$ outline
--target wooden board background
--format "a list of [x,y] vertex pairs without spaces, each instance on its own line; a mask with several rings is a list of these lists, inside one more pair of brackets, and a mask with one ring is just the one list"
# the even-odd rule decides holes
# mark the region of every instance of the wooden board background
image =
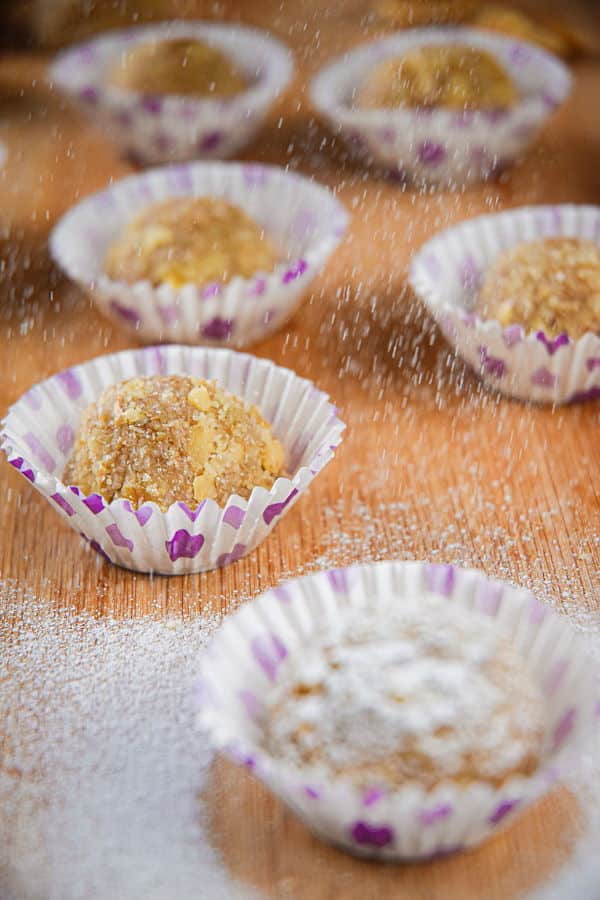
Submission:
[[[600,544],[599,403],[559,410],[529,407],[482,391],[473,375],[451,357],[436,329],[405,288],[406,267],[413,250],[437,228],[480,212],[537,202],[600,202],[600,117],[593,114],[600,88],[600,63],[591,58],[577,62],[575,91],[522,164],[502,182],[458,193],[418,194],[354,164],[314,117],[304,93],[305,78],[329,57],[377,30],[362,20],[360,7],[307,1],[285,5],[264,0],[244,17],[277,33],[295,49],[299,77],[243,158],[287,164],[335,188],[354,216],[349,234],[287,329],[252,350],[291,367],[332,394],[349,429],[337,457],[258,551],[225,570],[181,578],[152,578],[116,569],[95,557],[10,467],[0,466],[0,580],[49,603],[120,617],[193,613],[226,609],[287,577],[325,565],[380,558],[424,558],[468,564],[532,587],[578,621],[600,615]],[[112,148],[43,84],[44,58],[30,54],[0,59],[0,136],[9,146],[9,160],[0,174],[0,412],[40,378],[101,353],[134,346],[133,341],[106,322],[52,266],[45,247],[48,232],[56,218],[76,200],[131,170]],[[469,855],[425,866],[387,867],[358,862],[318,842],[247,774],[220,762],[213,769],[210,794],[211,832],[233,875],[273,897],[318,899],[396,897],[468,900],[485,896],[491,900],[519,896],[561,865],[580,823],[575,803],[565,790],[556,791],[502,836]]]

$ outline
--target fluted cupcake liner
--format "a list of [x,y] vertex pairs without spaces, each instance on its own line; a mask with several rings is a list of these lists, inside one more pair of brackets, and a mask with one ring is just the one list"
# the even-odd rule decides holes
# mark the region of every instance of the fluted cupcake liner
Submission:
[[[9,409],[2,428],[2,448],[9,461],[44,496],[67,523],[109,561],[136,571],[178,574],[204,571],[234,562],[254,549],[307,489],[340,444],[344,427],[327,397],[309,381],[269,361],[223,349],[164,346],[103,356],[62,372],[34,386]],[[233,494],[222,508],[211,498],[192,508],[179,501],[163,512],[152,502],[134,508],[127,500],[117,499],[107,503],[99,494],[84,495],[78,487],[64,484],[60,479],[74,442],[81,413],[109,385],[136,375],[179,374],[207,378],[260,410],[285,448],[287,477],[279,477],[269,490],[256,486],[247,500]]]
[[[405,30],[350,51],[322,70],[312,82],[310,99],[335,132],[341,134],[351,146],[363,156],[417,182],[436,183],[449,186],[484,180],[497,175],[521,156],[554,108],[565,100],[570,91],[572,79],[566,66],[550,54],[532,45],[476,29],[432,27]],[[520,95],[520,101],[507,110],[458,111],[442,108],[359,109],[353,105],[355,93],[374,67],[389,58],[400,56],[416,47],[437,44],[449,45],[462,44],[488,51],[503,65],[516,85]]]
[[[600,709],[600,680],[582,647],[582,640],[562,617],[540,602],[530,591],[488,578],[478,571],[437,564],[393,561],[321,572],[281,585],[244,606],[225,621],[201,657],[198,687],[199,727],[208,731],[214,746],[238,763],[246,766],[305,822],[316,834],[354,854],[390,859],[421,859],[447,854],[479,843],[497,831],[548,790],[573,764],[579,750],[598,724]],[[489,617],[523,657],[547,704],[547,726],[543,765],[530,777],[514,777],[497,788],[481,783],[462,785],[448,780],[429,792],[415,782],[394,790],[365,790],[316,768],[295,768],[263,750],[261,718],[271,692],[275,691],[284,661],[315,641],[349,609],[376,611],[384,619],[391,608],[422,592],[437,594],[454,603]]]
[[[86,198],[66,213],[51,233],[50,248],[55,262],[88,293],[103,313],[144,342],[162,341],[242,346],[255,342],[282,326],[296,308],[314,277],[318,274],[341,239],[349,221],[347,211],[328,189],[278,167],[253,164],[199,162],[175,167],[163,167],[123,179],[103,191]],[[210,196],[223,198],[240,207],[264,228],[280,251],[282,259],[272,272],[258,272],[251,278],[236,277],[226,284],[186,285],[178,289],[166,283],[154,287],[148,280],[128,283],[111,279],[104,271],[105,252],[134,216],[150,204],[177,196]]]
[[[220,159],[232,156],[254,137],[274,102],[287,86],[293,74],[292,54],[283,44],[262,31],[233,23],[226,25],[194,21],[179,21],[110,32],[60,53],[49,69],[49,81],[58,87],[135,161],[144,165],[204,158]],[[207,41],[229,56],[248,80],[250,87],[231,97],[199,97],[176,95],[147,95],[112,85],[109,78],[111,67],[118,62],[120,56],[137,44],[183,37]]]
[[541,403],[561,404],[600,398],[600,336],[590,332],[577,339],[570,339],[565,333],[551,339],[542,331],[528,333],[522,325],[503,326],[495,319],[484,319],[473,311],[477,293],[487,269],[500,253],[522,242],[557,236],[581,238],[600,242],[600,207],[585,205],[554,205],[525,207],[500,213],[473,218],[440,232],[422,246],[411,264],[410,281],[413,288],[425,303],[451,345],[468,362],[487,385],[511,396]]

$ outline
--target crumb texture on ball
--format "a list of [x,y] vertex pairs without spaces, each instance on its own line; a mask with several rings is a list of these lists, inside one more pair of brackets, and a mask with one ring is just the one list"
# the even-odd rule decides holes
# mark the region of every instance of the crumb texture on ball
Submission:
[[295,766],[320,768],[363,787],[395,788],[414,781],[429,790],[445,780],[464,785],[476,782],[499,786],[512,776],[532,774],[539,766],[543,753],[545,726],[543,697],[520,656],[486,618],[430,595],[401,599],[389,614],[350,612],[322,638],[298,652],[288,662],[264,716],[264,747],[270,754]]
[[121,56],[111,73],[111,82],[117,87],[149,95],[193,95],[205,97],[230,97],[246,89],[248,85],[246,80],[232,61],[219,49],[204,41],[188,38],[176,38],[167,40],[152,41],[139,44]]
[[255,486],[270,488],[284,467],[284,447],[274,436],[271,427],[258,410],[218,387],[216,383],[188,376],[170,375],[136,377],[107,387],[82,415],[74,447],[63,474],[63,482],[76,486],[86,494],[98,493],[108,502],[118,498],[128,499],[134,507],[152,501],[164,510],[178,500],[193,508],[208,497],[223,506],[232,493],[247,499]]
[[496,319],[503,325],[522,325],[526,331],[543,331],[550,339],[566,333],[575,340],[587,332],[600,333],[600,245],[592,241],[573,238],[548,238],[519,244],[500,254],[487,271],[477,299],[477,311],[483,316]]
[[260,272],[271,272],[280,260],[274,244],[261,225],[255,221],[237,206],[219,197],[174,197],[147,207],[127,225],[123,232],[108,249],[104,265],[106,274],[113,279],[130,283],[147,279],[154,285],[167,283],[177,288],[189,283],[201,286],[226,283],[235,277],[250,278]]
[[387,59],[375,67],[357,93],[356,106],[365,109],[376,109],[406,107],[443,107],[460,110],[495,109],[512,107],[518,100],[518,92],[510,77],[499,62],[490,54],[480,49],[459,45],[430,45],[415,48],[398,57]]
[[477,8],[477,0],[379,0],[375,7],[379,18],[396,27],[410,27],[426,25],[435,25],[451,23],[460,23],[468,20]]

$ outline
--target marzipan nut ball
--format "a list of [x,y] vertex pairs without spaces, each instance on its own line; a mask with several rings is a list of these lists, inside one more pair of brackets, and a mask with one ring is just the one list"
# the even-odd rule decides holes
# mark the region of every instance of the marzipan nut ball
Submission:
[[63,475],[63,482],[76,486],[86,494],[99,493],[108,503],[116,498],[128,499],[134,507],[152,501],[163,511],[176,501],[184,501],[191,509],[209,497],[223,506],[232,493],[247,499],[255,486],[270,488],[285,466],[284,449],[259,411],[211,382],[188,376],[170,375],[137,377],[109,386],[83,413],[72,453]]
[[445,107],[459,110],[468,109],[496,109],[510,107],[518,101],[518,92],[508,74],[497,60],[489,53],[472,47],[455,45],[431,45],[418,47],[397,58],[388,59],[377,66],[358,90],[356,104],[359,108],[370,109],[409,107]]
[[123,55],[111,71],[111,82],[118,87],[149,95],[174,95],[230,97],[248,88],[246,80],[227,56],[215,47],[197,39],[179,38],[139,44]]
[[495,318],[503,325],[521,324],[527,332],[542,330],[550,339],[566,333],[575,340],[587,332],[600,333],[600,245],[592,241],[573,238],[549,238],[520,244],[499,255],[487,272],[477,300],[477,311],[487,318]]
[[226,283],[236,276],[249,278],[260,272],[271,272],[278,262],[278,254],[275,246],[260,224],[251,219],[242,209],[219,197],[175,197],[149,206],[129,224],[108,250],[105,260],[105,273],[115,280],[131,283],[147,279],[154,285],[167,283],[177,288],[189,283],[199,286],[215,283]]

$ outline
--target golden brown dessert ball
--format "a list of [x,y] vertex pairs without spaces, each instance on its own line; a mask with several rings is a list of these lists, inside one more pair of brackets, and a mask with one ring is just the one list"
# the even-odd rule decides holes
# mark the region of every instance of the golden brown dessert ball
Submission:
[[518,101],[517,89],[500,63],[489,53],[472,47],[455,45],[429,45],[415,48],[400,57],[386,60],[380,64],[372,71],[358,91],[357,106],[366,109],[409,107],[443,107],[455,109],[496,109],[510,107]]
[[414,781],[429,791],[445,780],[464,786],[475,782],[498,786],[514,776],[528,776],[538,769],[544,750],[546,724],[543,698],[526,665],[508,641],[484,616],[432,595],[403,599],[385,615],[356,611],[345,616],[325,635],[287,660],[278,685],[263,717],[264,748],[273,756],[296,767],[316,767],[360,786],[393,789]]
[[139,44],[123,55],[111,71],[111,80],[114,85],[128,90],[151,95],[174,95],[230,97],[246,89],[248,85],[245,79],[228,57],[220,50],[203,41],[187,38],[179,38]]
[[478,27],[494,31],[528,42],[536,44],[553,53],[565,58],[571,55],[574,48],[572,42],[558,29],[546,27],[538,22],[534,21],[520,11],[499,5],[491,4],[483,7],[474,17],[473,24]]
[[174,502],[181,501],[192,507],[210,497],[222,506],[233,492],[247,499],[255,486],[270,488],[284,467],[284,449],[259,411],[210,382],[187,375],[137,377],[109,386],[83,413],[72,453],[63,475],[63,482],[78,486],[85,494],[98,493],[108,502],[118,498],[128,499],[134,507],[152,500],[164,511]]
[[520,324],[528,331],[543,330],[548,337],[554,338],[565,332],[576,340],[588,331],[600,334],[600,245],[592,241],[573,238],[548,238],[519,244],[499,255],[487,271],[477,301],[477,309],[484,316],[497,319],[502,325]]
[[105,260],[105,271],[111,278],[130,283],[146,279],[155,285],[166,282],[177,288],[189,282],[199,286],[216,282],[225,283],[237,276],[249,278],[259,272],[270,272],[279,261],[275,246],[262,227],[241,209],[221,198],[213,197],[176,197],[149,206],[129,224],[108,250]]
[[459,23],[467,20],[473,13],[477,6],[476,0],[379,0],[376,7],[378,17],[396,28],[453,23]]

